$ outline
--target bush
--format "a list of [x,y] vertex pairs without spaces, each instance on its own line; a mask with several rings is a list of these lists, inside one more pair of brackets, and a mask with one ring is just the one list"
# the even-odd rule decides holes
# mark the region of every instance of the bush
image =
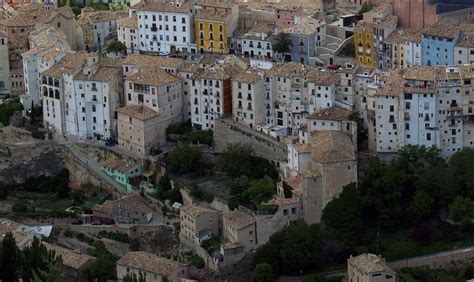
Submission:
[[0,122],[4,125],[6,126],[10,124],[10,118],[13,114],[16,111],[20,111],[24,109],[23,105],[22,105],[18,99],[14,99],[7,102],[1,105],[0,106]]
[[192,255],[190,259],[190,263],[199,269],[201,269],[205,266],[205,262],[204,261],[201,257],[197,255]]
[[267,263],[263,263],[256,265],[256,266],[252,273],[251,277],[251,281],[254,282],[272,282],[273,280],[273,271],[271,265]]
[[165,162],[172,173],[195,173],[203,169],[202,155],[200,151],[196,149],[188,147],[177,147],[174,151],[170,152],[168,156],[165,158]]
[[214,236],[209,239],[205,240],[201,242],[201,247],[205,249],[211,254],[212,254],[212,252],[217,250],[220,248],[221,240],[220,242],[220,237],[216,236]]

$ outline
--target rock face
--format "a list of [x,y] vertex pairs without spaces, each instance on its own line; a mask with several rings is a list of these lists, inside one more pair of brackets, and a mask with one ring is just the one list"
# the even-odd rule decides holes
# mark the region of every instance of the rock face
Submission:
[[0,182],[11,184],[23,183],[27,177],[43,175],[50,176],[56,174],[59,170],[65,166],[62,148],[57,147],[47,146],[37,146],[35,147],[14,147],[10,148],[11,155],[7,153],[0,157]]

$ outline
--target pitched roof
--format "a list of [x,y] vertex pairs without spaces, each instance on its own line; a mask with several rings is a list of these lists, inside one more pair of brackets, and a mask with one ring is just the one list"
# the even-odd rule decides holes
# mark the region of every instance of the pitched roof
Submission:
[[304,76],[309,80],[307,81],[312,82],[317,85],[326,86],[328,86],[339,83],[340,79],[340,76],[333,72],[331,72],[321,71],[316,69],[312,69]]
[[47,70],[41,73],[44,75],[58,78],[62,77],[63,74],[73,74],[81,68],[86,61],[87,56],[86,52],[75,52],[69,53],[64,57],[57,63]]
[[125,58],[122,63],[124,65],[130,65],[141,68],[151,68],[155,67],[166,68],[177,68],[184,63],[181,59],[162,56],[141,55],[139,54],[128,54]]
[[120,171],[124,173],[128,173],[131,170],[137,166],[141,165],[133,160],[115,159],[111,159],[105,162],[104,161],[104,166],[108,168],[113,169]]
[[177,271],[181,267],[185,267],[186,265],[145,252],[140,251],[136,252],[129,252],[127,253],[117,261],[117,265],[121,265],[126,267],[143,270],[149,272],[159,274],[163,276],[168,276],[172,274]]
[[261,80],[262,80],[262,78],[257,70],[253,69],[248,69],[248,70],[241,72],[234,77],[233,80],[247,83],[254,84]]
[[126,115],[134,118],[140,120],[144,121],[158,116],[160,114],[159,113],[153,110],[148,107],[140,105],[130,105],[117,109],[118,113]]
[[233,15],[229,12],[224,11],[220,10],[211,10],[201,9],[195,19],[212,21],[223,22],[227,22],[231,20],[232,16]]
[[469,48],[474,48],[474,35],[464,35],[460,36],[456,43],[457,48],[458,47]]
[[238,210],[236,211],[231,211],[223,214],[223,218],[229,223],[233,225],[236,229],[241,229],[251,224],[255,223],[255,218],[251,215],[245,212]]
[[355,161],[356,159],[352,142],[350,138],[346,133],[339,131],[318,131],[311,137],[310,142],[312,146],[312,156],[314,160],[320,163],[338,162],[345,161]]
[[340,121],[347,120],[352,115],[352,111],[340,107],[334,106],[333,107],[325,108],[319,110],[310,114],[310,119],[327,120],[331,120]]
[[181,80],[178,76],[171,74],[163,70],[154,68],[147,68],[149,69],[140,70],[133,74],[126,77],[126,79],[135,83],[145,85],[160,86],[164,84],[175,82]]
[[133,206],[134,208],[147,213],[153,212],[153,209],[149,206],[148,205],[140,195],[136,194],[131,194],[123,197],[117,200],[113,201],[113,205],[117,204],[115,203],[120,203],[121,205],[126,204],[130,206]]
[[180,209],[180,212],[183,212],[191,216],[192,217],[196,217],[204,213],[211,212],[218,212],[214,210],[207,207],[202,206],[197,204],[193,204],[191,205],[182,206]]
[[81,269],[89,263],[95,261],[95,257],[89,255],[77,253],[69,249],[64,248],[57,245],[54,245],[43,241],[42,244],[49,250],[54,250],[56,255],[61,257],[63,265],[77,270]]
[[362,254],[358,256],[354,257],[351,256],[348,260],[349,264],[350,264],[357,269],[366,273],[382,272],[383,271],[394,274],[396,273],[386,264],[385,259],[384,259],[374,254],[366,253],[367,254]]
[[424,28],[423,34],[431,36],[436,36],[448,38],[454,38],[459,31],[460,30],[459,26],[457,26],[449,25],[437,22],[425,29]]
[[152,2],[140,3],[133,6],[132,8],[137,9],[140,11],[167,12],[172,13],[187,13],[185,14],[191,13],[191,10],[193,6],[193,2],[191,1],[187,1],[176,5],[176,3],[170,2]]
[[300,35],[311,35],[317,32],[319,27],[323,26],[326,23],[310,18],[303,18],[301,23],[288,27],[282,30],[283,33],[295,34]]
[[137,16],[135,15],[131,17],[125,17],[117,20],[117,26],[122,27],[137,29],[138,27],[138,25]]
[[113,205],[113,201],[109,200],[106,200],[104,203],[100,204],[96,204],[92,209],[93,213],[95,210],[96,212],[107,213],[109,214],[112,213]]

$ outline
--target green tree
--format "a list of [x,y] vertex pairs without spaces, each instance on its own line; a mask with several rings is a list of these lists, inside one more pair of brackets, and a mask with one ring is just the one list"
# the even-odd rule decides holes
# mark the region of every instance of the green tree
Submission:
[[[49,253],[47,249],[40,241],[37,237],[34,237],[32,243],[30,245],[23,249],[22,254],[23,254],[22,259],[23,259],[22,264],[22,273],[21,275],[24,280],[29,281],[33,279],[35,275],[37,275],[48,270],[48,263],[54,260],[54,254]],[[48,257],[52,255],[52,258]]]
[[273,51],[277,52],[282,54],[290,52],[292,44],[291,40],[288,33],[286,33],[282,32],[278,34],[275,39],[276,43],[273,46]]
[[169,175],[168,174],[164,174],[164,175],[160,177],[158,184],[158,186],[161,190],[166,191],[168,191],[172,189],[172,188]]
[[116,55],[120,52],[124,54],[126,54],[127,49],[125,45],[121,42],[117,40],[113,40],[107,45],[105,49],[107,53],[112,53],[113,51]]
[[168,156],[166,157],[165,161],[169,168],[171,172],[178,173],[192,173],[198,171],[202,168],[203,163],[202,162],[202,155],[200,151],[196,149],[189,147],[177,147],[174,151],[170,152]]
[[417,191],[414,196],[411,202],[410,203],[408,210],[412,217],[415,221],[417,220],[424,219],[432,215],[433,207],[433,200],[431,196],[427,193],[423,191]]
[[358,15],[361,16],[365,13],[371,11],[374,7],[372,3],[368,3],[368,2],[363,4],[358,12]]
[[278,178],[278,172],[273,163],[263,158],[255,156],[255,152],[250,147],[239,144],[237,145],[229,146],[218,158],[218,162],[219,168],[233,178],[239,177],[243,175],[247,176],[250,179],[260,179],[267,176],[275,180]]
[[284,229],[272,235],[268,243],[258,249],[254,257],[253,263],[255,266],[262,263],[267,263],[271,265],[275,275],[297,273],[302,271],[319,269],[320,265],[319,255],[322,249],[323,243],[322,235],[318,225],[313,225],[299,224],[297,225],[291,225]]
[[445,164],[441,165],[428,166],[421,175],[415,182],[416,190],[420,190],[425,192],[432,196],[434,201],[434,209],[438,209],[445,208],[452,202],[455,196],[460,194],[461,190],[461,186],[457,185],[453,175],[453,170]]
[[461,192],[464,191],[464,195],[471,197],[474,197],[474,149],[470,148],[465,148],[459,152],[455,153],[449,160],[448,165],[452,169],[453,173],[454,183],[459,187]]
[[450,217],[455,221],[461,223],[468,223],[473,217],[474,205],[471,199],[465,197],[459,196],[457,196],[449,207]]
[[263,179],[255,180],[251,181],[249,186],[247,190],[242,193],[242,198],[251,203],[256,207],[265,202],[271,199],[271,197],[275,194],[276,190],[276,186],[274,180],[268,179]]
[[344,187],[343,191],[339,196],[339,198],[333,200],[327,204],[323,211],[322,220],[328,228],[339,239],[352,246],[354,246],[358,241],[361,235],[363,228],[361,216],[361,196],[354,182]]
[[251,281],[254,282],[270,282],[274,281],[273,276],[273,271],[271,265],[267,263],[259,263],[261,264],[257,264],[253,271],[251,275]]
[[0,256],[0,280],[7,281],[17,281],[20,268],[20,256],[18,248],[17,248],[15,240],[12,233],[7,233],[3,239],[1,251]]

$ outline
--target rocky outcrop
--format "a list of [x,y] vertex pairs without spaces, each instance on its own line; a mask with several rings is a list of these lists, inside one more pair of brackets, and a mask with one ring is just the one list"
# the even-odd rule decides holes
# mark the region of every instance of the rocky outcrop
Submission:
[[62,148],[55,146],[44,146],[39,145],[32,147],[9,147],[11,154],[0,156],[0,182],[11,184],[23,183],[27,177],[43,175],[50,176],[55,175],[59,170],[65,166],[65,162]]

